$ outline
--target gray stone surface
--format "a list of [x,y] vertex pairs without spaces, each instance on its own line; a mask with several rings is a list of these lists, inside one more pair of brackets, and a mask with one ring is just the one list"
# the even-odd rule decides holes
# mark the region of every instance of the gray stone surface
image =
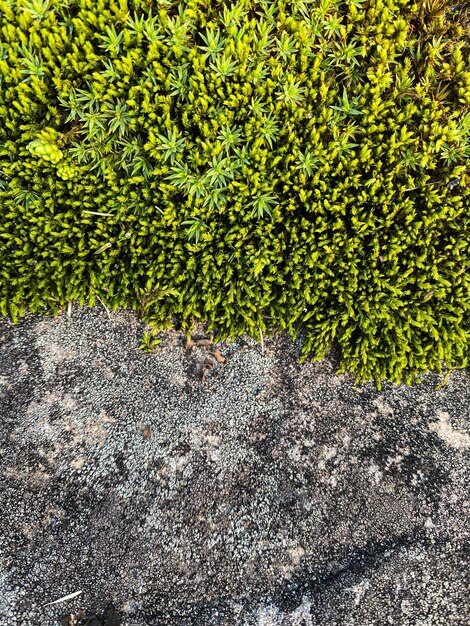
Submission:
[[[470,461],[470,371],[453,372],[446,387],[435,390],[442,377],[430,375],[417,387],[388,385],[378,393],[371,383],[356,387],[351,376],[334,374],[334,358],[298,366],[299,344],[281,336],[265,342],[264,354],[251,339],[218,345],[227,362],[215,365],[201,378],[212,347],[185,348],[181,333],[166,332],[155,354],[140,354],[137,343],[145,327],[129,312],[110,313],[73,308],[71,318],[30,318],[15,326],[3,319],[0,323],[0,626],[55,626],[71,614],[97,615],[94,625],[155,626],[467,626],[470,622]],[[75,599],[46,607],[47,603],[80,589],[83,593]]]

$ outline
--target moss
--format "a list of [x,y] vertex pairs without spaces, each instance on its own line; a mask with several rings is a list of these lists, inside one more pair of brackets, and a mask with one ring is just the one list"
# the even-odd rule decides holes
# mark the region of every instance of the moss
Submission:
[[72,300],[93,305],[98,298],[109,308],[137,308],[154,327],[168,326],[177,318],[188,332],[195,320],[206,321],[221,337],[246,332],[255,337],[284,327],[295,337],[301,326],[307,331],[303,357],[321,358],[335,341],[341,349],[341,371],[353,370],[358,378],[410,382],[425,370],[466,366],[470,344],[470,191],[469,185],[470,85],[468,38],[451,3],[401,0],[241,1],[188,0],[175,2],[60,0],[0,0],[0,312],[16,319],[28,311],[59,310]]

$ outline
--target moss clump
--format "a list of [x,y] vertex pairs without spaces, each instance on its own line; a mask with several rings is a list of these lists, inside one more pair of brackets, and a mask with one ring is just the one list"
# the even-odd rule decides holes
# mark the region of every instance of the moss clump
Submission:
[[470,189],[469,185],[470,85],[468,38],[452,5],[436,0],[300,0],[180,1],[0,0],[0,311],[15,318],[27,311],[57,310],[73,299],[92,305],[99,298],[109,307],[132,306],[156,327],[168,326],[177,316],[188,331],[195,320],[204,320],[222,336],[245,332],[255,336],[285,327],[294,337],[302,325],[307,332],[303,355],[321,359],[335,341],[341,349],[341,370],[354,370],[358,380],[413,380],[421,371],[466,365],[470,343]]
[[37,138],[30,142],[27,146],[27,148],[32,155],[54,164],[56,164],[63,158],[63,154],[56,144],[60,134],[54,129],[50,128],[43,128],[38,134]]
[[58,176],[63,180],[70,180],[74,178],[76,174],[75,166],[65,163],[58,166],[56,171]]
[[55,145],[45,142],[41,140],[37,139],[29,143],[27,147],[31,154],[38,157],[50,162],[54,164],[58,163],[61,159],[63,155],[61,151]]

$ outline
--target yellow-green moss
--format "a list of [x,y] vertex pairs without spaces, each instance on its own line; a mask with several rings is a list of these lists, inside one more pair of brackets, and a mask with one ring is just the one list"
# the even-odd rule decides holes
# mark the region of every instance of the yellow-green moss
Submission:
[[236,3],[199,0],[164,2],[90,0],[0,0],[0,311],[16,319],[26,311],[58,310],[72,300],[93,304],[98,297],[109,307],[136,307],[154,326],[166,326],[179,317],[187,331],[195,320],[207,321],[221,336],[246,332],[254,336],[283,327],[294,336],[300,327],[306,328],[304,355],[320,359],[335,341],[341,346],[341,369],[354,370],[359,380],[411,380],[422,371],[466,365],[470,346],[470,81],[468,39],[451,4],[402,0],[242,0]]

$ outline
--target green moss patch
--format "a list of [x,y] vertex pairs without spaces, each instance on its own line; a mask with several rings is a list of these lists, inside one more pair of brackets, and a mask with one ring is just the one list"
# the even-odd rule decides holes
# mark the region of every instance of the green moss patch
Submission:
[[466,366],[470,343],[470,57],[462,10],[437,0],[295,0],[185,1],[0,0],[0,312],[17,319],[26,312],[57,311],[71,301],[137,308],[154,327],[170,326],[177,318],[188,333],[195,321],[205,321],[220,337],[247,332],[254,337],[285,328],[293,336],[305,328],[304,357],[322,358],[334,343],[340,346],[342,371],[352,370],[359,380],[412,381],[426,370]]

